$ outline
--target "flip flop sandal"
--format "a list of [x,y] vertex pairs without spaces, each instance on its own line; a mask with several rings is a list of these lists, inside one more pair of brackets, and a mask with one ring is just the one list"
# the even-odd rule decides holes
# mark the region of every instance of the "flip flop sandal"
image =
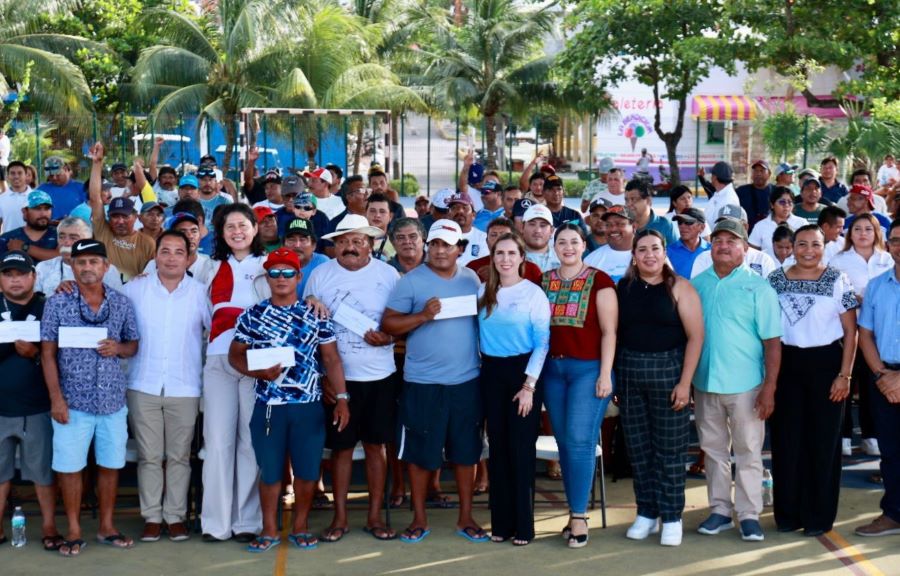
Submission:
[[[74,557],[79,556],[82,551],[87,547],[87,543],[82,539],[77,539],[73,540],[65,540],[60,546],[58,551],[61,556],[66,557]],[[77,550],[74,548],[77,547]]]
[[288,539],[291,544],[297,548],[307,550],[316,549],[318,546],[318,539],[314,534],[306,532],[300,532],[293,534],[289,534]]
[[106,536],[97,535],[96,539],[98,543],[121,549],[127,549],[132,548],[134,544],[122,533],[117,533]]
[[393,532],[390,528],[381,526],[375,526],[371,527],[367,526],[363,528],[364,532],[369,534],[377,540],[386,541],[397,539],[397,534]]
[[[41,539],[44,551],[58,551],[61,545],[65,543],[65,539],[61,535],[57,535],[51,536],[46,536]],[[4,542],[0,542],[1,545]]]
[[430,533],[429,529],[420,527],[412,529],[407,528],[399,537],[401,542],[413,544],[418,543],[425,539]]
[[531,543],[532,539],[522,539],[514,538],[512,541],[513,546],[521,547],[522,546],[526,546]]
[[456,534],[474,543],[481,543],[489,541],[491,539],[484,530],[475,526],[467,526],[457,530]]
[[341,540],[346,534],[350,532],[349,528],[345,527],[334,527],[326,530],[318,539],[323,542],[335,543]]
[[247,551],[251,553],[264,553],[281,544],[280,538],[276,537],[259,536],[252,541],[247,547]]
[[491,535],[490,540],[491,538],[491,542],[496,543],[503,543],[509,540],[509,537],[496,535]]

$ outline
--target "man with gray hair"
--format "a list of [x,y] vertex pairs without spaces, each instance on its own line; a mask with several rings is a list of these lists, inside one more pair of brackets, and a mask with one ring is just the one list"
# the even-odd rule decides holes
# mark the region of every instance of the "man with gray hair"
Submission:
[[[37,277],[35,290],[43,293],[49,297],[55,293],[60,284],[64,281],[74,281],[74,276],[71,266],[71,248],[78,240],[93,238],[92,226],[83,219],[76,217],[65,217],[57,227],[57,237],[60,256],[40,262],[36,266]],[[104,276],[103,282],[114,289],[120,290],[123,286],[121,275],[116,267],[110,263],[109,269]]]

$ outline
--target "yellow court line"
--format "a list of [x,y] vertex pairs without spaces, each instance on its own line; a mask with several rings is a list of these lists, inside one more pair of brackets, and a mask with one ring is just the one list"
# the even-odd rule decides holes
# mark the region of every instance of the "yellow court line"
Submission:
[[853,561],[853,564],[871,576],[886,576],[883,572],[868,559],[853,545],[838,533],[832,530],[825,535],[838,549],[833,552],[837,555],[842,554]]
[[282,510],[282,530],[280,536],[283,544],[276,550],[277,555],[274,570],[274,576],[284,576],[286,572],[287,554],[290,543],[287,538],[289,531],[289,523],[291,519],[287,510]]

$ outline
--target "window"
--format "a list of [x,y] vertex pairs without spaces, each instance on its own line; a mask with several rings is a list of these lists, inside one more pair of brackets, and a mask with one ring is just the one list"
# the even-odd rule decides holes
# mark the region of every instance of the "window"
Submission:
[[707,144],[719,144],[724,143],[725,127],[725,122],[707,122]]

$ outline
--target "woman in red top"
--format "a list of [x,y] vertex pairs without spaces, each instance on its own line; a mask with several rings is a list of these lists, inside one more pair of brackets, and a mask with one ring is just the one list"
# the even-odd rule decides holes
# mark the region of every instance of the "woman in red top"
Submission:
[[570,508],[570,521],[563,534],[571,548],[584,547],[588,540],[588,519],[585,515],[594,474],[596,448],[600,426],[613,390],[612,373],[616,343],[618,308],[614,283],[608,275],[584,264],[582,257],[586,247],[584,233],[578,224],[565,223],[555,232],[554,247],[561,266],[544,274],[542,283],[551,305],[551,328],[549,357],[543,372],[545,400],[558,446],[565,490]]

